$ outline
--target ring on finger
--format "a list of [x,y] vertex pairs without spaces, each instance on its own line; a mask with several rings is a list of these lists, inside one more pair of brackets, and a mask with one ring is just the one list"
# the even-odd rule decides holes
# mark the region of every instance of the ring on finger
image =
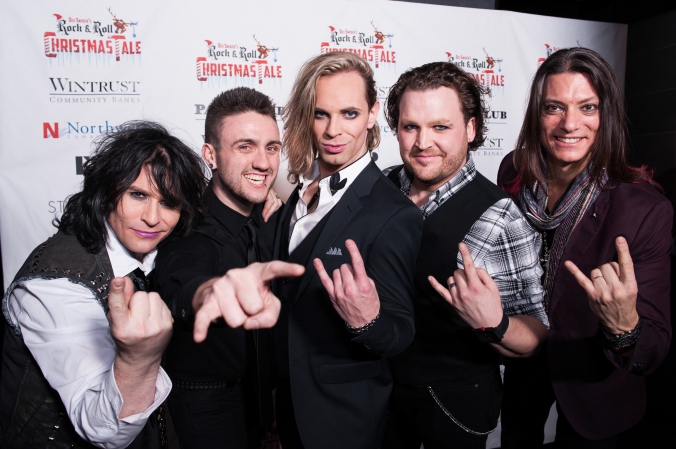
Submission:
[[595,280],[599,278],[603,278],[603,275],[598,275],[594,277],[593,280]]
[[454,283],[450,283],[448,289],[449,287],[449,290],[455,287],[456,287],[456,283],[452,282]]

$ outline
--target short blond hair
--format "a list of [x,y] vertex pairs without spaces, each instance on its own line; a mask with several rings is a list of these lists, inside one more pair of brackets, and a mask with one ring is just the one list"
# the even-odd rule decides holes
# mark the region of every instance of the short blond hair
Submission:
[[[366,99],[370,110],[377,101],[377,97],[373,72],[367,61],[355,54],[341,51],[323,54],[308,61],[302,66],[296,79],[288,103],[284,108],[282,115],[284,122],[283,154],[288,157],[288,180],[294,184],[298,182],[299,176],[308,174],[318,153],[314,145],[313,126],[316,102],[316,88],[319,78],[323,76],[331,76],[339,73],[352,72],[358,73],[364,81]],[[366,142],[368,151],[378,147],[380,140],[380,132],[377,121],[372,128],[368,130]]]

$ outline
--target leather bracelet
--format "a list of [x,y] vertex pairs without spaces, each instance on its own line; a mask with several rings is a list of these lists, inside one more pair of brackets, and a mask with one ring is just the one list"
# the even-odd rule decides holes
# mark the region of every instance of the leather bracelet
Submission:
[[642,322],[640,318],[639,319],[636,326],[631,330],[627,332],[624,332],[618,335],[609,335],[605,330],[601,324],[599,324],[604,337],[605,342],[610,346],[616,348],[627,348],[632,346],[636,344],[638,340],[642,326]]
[[354,327],[350,326],[346,321],[345,325],[347,329],[350,333],[358,335],[363,333],[370,329],[376,322],[379,318],[380,317],[380,313],[378,313],[375,318],[366,324],[360,327]]

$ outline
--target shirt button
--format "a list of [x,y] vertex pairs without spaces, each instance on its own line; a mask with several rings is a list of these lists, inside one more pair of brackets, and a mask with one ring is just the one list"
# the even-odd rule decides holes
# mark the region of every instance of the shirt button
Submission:
[[186,315],[186,313],[185,309],[182,309],[181,314],[181,315],[184,319]]

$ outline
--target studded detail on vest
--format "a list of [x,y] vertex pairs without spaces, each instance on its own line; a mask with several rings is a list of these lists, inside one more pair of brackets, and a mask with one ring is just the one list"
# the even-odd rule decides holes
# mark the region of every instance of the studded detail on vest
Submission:
[[95,448],[76,433],[58,393],[50,386],[22,339],[19,327],[9,319],[7,302],[10,294],[17,285],[32,279],[52,279],[65,278],[90,290],[106,313],[110,281],[114,276],[110,261],[105,247],[99,254],[89,254],[73,236],[58,232],[35,249],[24,263],[3,298],[2,307],[7,323],[2,354],[3,365],[0,380],[0,446],[10,448]]

